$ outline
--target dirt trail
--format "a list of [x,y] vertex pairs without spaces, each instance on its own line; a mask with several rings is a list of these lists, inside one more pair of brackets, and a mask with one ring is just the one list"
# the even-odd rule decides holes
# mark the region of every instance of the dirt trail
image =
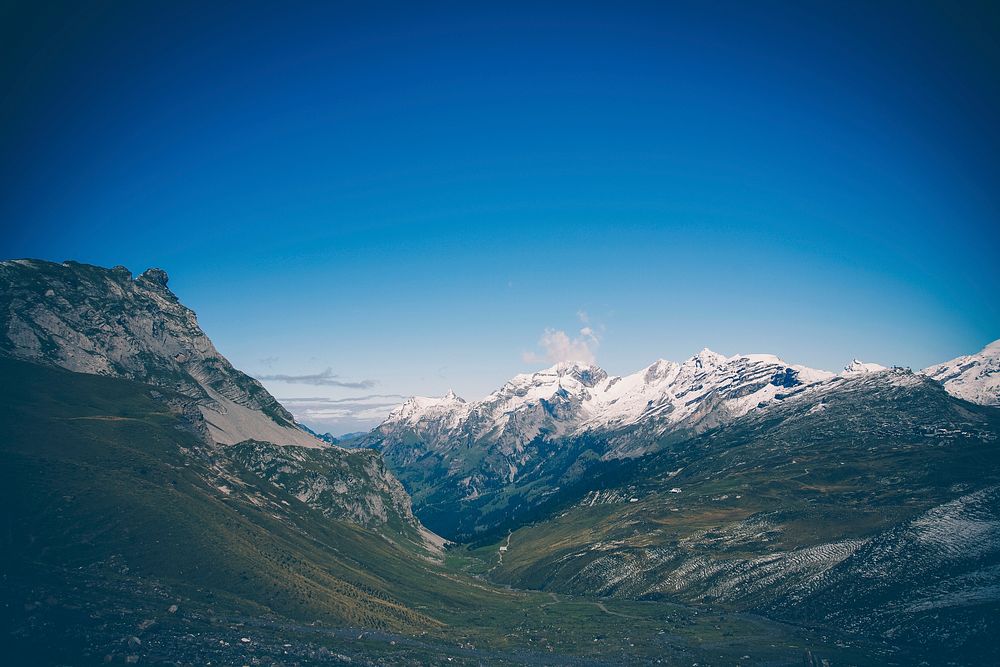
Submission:
[[[611,615],[623,618],[632,619],[641,619],[641,617],[633,616],[609,610],[603,602],[585,601],[581,601],[585,604],[591,604],[595,606],[605,613]],[[539,606],[544,607],[564,602],[553,592],[549,592],[548,594],[551,598],[550,602],[543,603]]]
[[539,606],[544,607],[556,604],[560,602],[558,596],[552,592],[548,593],[552,600],[551,602],[543,603]]
[[498,560],[496,564],[488,571],[491,572],[502,566],[503,562],[503,555],[509,548],[510,543],[512,535],[512,531],[510,531],[506,539],[505,543],[498,548]]
[[628,615],[622,613],[611,611],[601,602],[593,602],[594,605],[607,614],[629,619],[638,619],[639,617]]

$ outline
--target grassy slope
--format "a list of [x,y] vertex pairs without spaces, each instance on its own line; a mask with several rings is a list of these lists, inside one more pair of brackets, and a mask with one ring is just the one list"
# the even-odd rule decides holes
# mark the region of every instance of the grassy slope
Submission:
[[[371,531],[327,517],[228,461],[224,451],[206,451],[175,410],[152,398],[146,385],[0,359],[0,527],[2,615],[18,641],[36,663],[63,662],[78,664],[136,652],[145,661],[184,659],[191,662],[246,662],[252,657],[292,655],[304,665],[334,653],[391,664],[422,663],[452,657],[455,664],[549,664],[563,660],[593,660],[599,664],[639,662],[655,657],[733,661],[747,652],[781,661],[799,662],[806,648],[848,655],[799,630],[752,618],[727,617],[673,604],[603,601],[497,588],[461,573],[466,564],[460,549],[441,566]],[[258,491],[249,495],[220,492],[217,475],[223,469],[240,474]],[[141,648],[128,647],[126,637],[142,636]],[[169,603],[179,603],[181,612],[166,612]]]
[[[0,420],[4,423],[2,501],[5,511],[4,556],[12,560],[62,568],[89,566],[112,559],[124,562],[136,574],[150,574],[182,586],[209,587],[293,617],[310,618],[318,614],[347,622],[394,629],[432,624],[431,620],[399,603],[388,590],[406,592],[417,575],[407,556],[379,537],[345,523],[316,520],[300,503],[290,509],[291,522],[257,511],[254,506],[229,500],[208,482],[210,463],[197,455],[202,446],[194,436],[177,428],[177,417],[162,403],[149,398],[147,387],[118,380],[69,373],[2,360],[3,388],[0,397]],[[345,553],[367,552],[380,567],[362,566]]]

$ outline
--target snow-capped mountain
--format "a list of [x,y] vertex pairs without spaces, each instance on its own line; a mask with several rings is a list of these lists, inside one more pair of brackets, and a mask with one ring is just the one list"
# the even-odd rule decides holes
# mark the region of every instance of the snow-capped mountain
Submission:
[[588,417],[580,426],[580,431],[612,430],[644,422],[656,424],[659,433],[682,426],[698,430],[743,415],[755,408],[765,405],[790,388],[831,378],[833,374],[803,366],[789,364],[774,355],[762,354],[738,355],[726,357],[706,348],[681,364],[660,360],[632,375],[610,378],[597,389],[588,408]]
[[414,396],[407,399],[403,404],[392,410],[387,420],[409,423],[415,423],[433,415],[444,416],[461,413],[466,402],[456,395],[453,391],[449,391],[445,396],[439,398]]
[[866,363],[855,358],[853,361],[845,366],[843,372],[844,375],[851,375],[878,372],[886,370],[888,368],[876,363]]
[[598,366],[567,361],[537,372],[518,375],[483,400],[469,403],[451,393],[441,398],[412,397],[390,414],[375,431],[387,437],[401,429],[414,431],[447,448],[447,439],[477,440],[489,437],[501,443],[505,451],[514,453],[539,436],[551,438],[595,431],[609,431],[643,422],[657,422],[660,433],[682,425],[695,429],[740,416],[770,401],[789,388],[832,378],[832,373],[787,363],[773,355],[760,354],[724,356],[706,348],[682,363],[660,360],[628,376],[610,376]]
[[[587,466],[633,458],[663,449],[672,443],[733,422],[753,412],[766,411],[793,395],[803,395],[821,407],[826,393],[839,391],[848,382],[875,390],[919,384],[921,375],[855,359],[839,374],[788,363],[770,354],[741,354],[727,356],[706,349],[680,363],[661,359],[631,375],[611,376],[598,366],[580,363],[561,363],[540,371],[517,375],[483,400],[467,402],[452,393],[440,398],[413,397],[394,410],[383,423],[356,443],[382,450],[388,463],[410,491],[430,526],[440,532],[454,529],[449,516],[471,504],[481,506],[476,512],[507,513],[505,496],[518,497],[525,485],[540,488],[542,478],[556,490],[571,478],[579,478]],[[988,404],[997,402],[997,354],[1000,344],[993,344],[981,353],[924,371],[957,397]],[[429,507],[443,516],[428,515]]]
[[976,354],[962,356],[924,369],[922,373],[942,383],[946,390],[955,396],[978,404],[1000,406],[1000,339],[989,344]]
[[[724,424],[771,403],[799,387],[834,378],[834,374],[785,362],[776,356],[760,354],[727,356],[705,349],[681,363],[659,360],[634,374],[612,377],[595,364],[561,363],[540,371],[517,375],[483,400],[467,402],[451,393],[443,398],[413,397],[393,411],[383,423],[355,444],[382,450],[390,466],[414,497],[415,506],[427,510],[422,518],[435,531],[454,529],[454,512],[482,502],[484,507],[466,516],[492,511],[487,505],[505,496],[504,487],[515,489],[534,480],[543,494],[547,483],[558,491],[560,474],[579,475],[583,465],[636,457],[662,446],[664,438],[697,433]],[[494,511],[506,512],[499,504]]]
[[[473,438],[507,435],[513,451],[537,436],[577,435],[589,431],[606,431],[654,420],[662,432],[677,426],[713,425],[765,406],[790,388],[830,380],[836,374],[789,363],[771,354],[757,354],[725,356],[706,348],[680,364],[661,359],[635,373],[624,376],[610,376],[596,365],[566,362],[533,373],[519,374],[483,400],[470,403],[450,392],[441,398],[412,397],[393,411],[376,430],[387,434],[400,426],[435,432],[440,439],[460,432]],[[974,355],[968,355],[922,370],[923,374],[941,382],[949,392],[958,397],[985,405],[1000,405],[1000,339]],[[843,377],[887,371],[888,366],[854,359],[840,372]]]

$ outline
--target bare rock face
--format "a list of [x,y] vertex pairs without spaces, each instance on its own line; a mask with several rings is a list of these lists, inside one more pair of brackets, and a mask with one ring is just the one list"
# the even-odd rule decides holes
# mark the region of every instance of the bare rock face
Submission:
[[[227,448],[228,455],[244,469],[265,483],[273,484],[328,518],[343,520],[380,531],[389,540],[406,542],[434,557],[439,556],[443,540],[424,528],[412,512],[410,497],[399,482],[386,467],[380,454],[370,449],[345,450],[333,447],[323,450],[279,446],[251,440]],[[239,483],[233,482],[232,489],[239,489]]]
[[212,438],[221,444],[231,444],[252,438],[278,443],[317,447],[324,445],[296,426],[293,417],[256,380],[234,368],[216,349],[198,324],[196,316],[169,289],[167,272],[153,267],[134,279],[126,267],[105,268],[73,262],[54,263],[37,260],[0,261],[0,354],[79,372],[126,378],[168,388],[198,400]]
[[[168,275],[164,270],[157,268],[150,268],[141,274],[140,278],[165,289],[168,283]],[[125,268],[123,267],[114,267],[117,268]]]

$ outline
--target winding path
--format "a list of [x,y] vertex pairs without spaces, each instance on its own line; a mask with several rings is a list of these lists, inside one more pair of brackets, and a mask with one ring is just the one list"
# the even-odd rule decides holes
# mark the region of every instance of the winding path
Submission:
[[503,557],[503,553],[509,549],[509,547],[512,535],[512,531],[510,531],[506,539],[505,544],[498,549],[499,559],[498,565],[502,563]]
[[492,572],[503,565],[503,556],[504,552],[508,550],[510,543],[512,535],[512,531],[510,531],[506,539],[505,543],[498,548],[498,561],[488,572]]
[[[609,610],[603,602],[587,601],[579,601],[585,604],[591,604],[595,606],[605,613],[611,615],[629,619],[640,619],[641,617],[633,616]],[[562,602],[555,592],[548,592],[548,594],[551,598],[551,602],[542,603],[539,607],[544,607],[556,604]]]

